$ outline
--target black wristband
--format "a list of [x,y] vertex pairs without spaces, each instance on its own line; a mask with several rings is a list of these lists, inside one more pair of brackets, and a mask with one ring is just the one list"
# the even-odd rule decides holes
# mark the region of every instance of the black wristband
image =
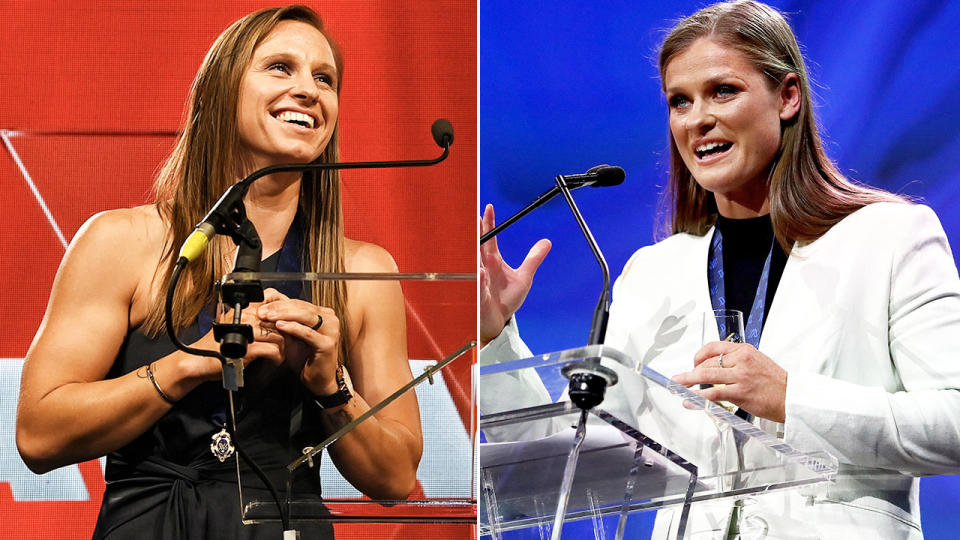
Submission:
[[322,409],[337,407],[348,403],[352,396],[346,384],[343,374],[342,366],[338,365],[336,372],[336,379],[338,387],[337,391],[331,394],[323,396],[314,395],[314,402]]

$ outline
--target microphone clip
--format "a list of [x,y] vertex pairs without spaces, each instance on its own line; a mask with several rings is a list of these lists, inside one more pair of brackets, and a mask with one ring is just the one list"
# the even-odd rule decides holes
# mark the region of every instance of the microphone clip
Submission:
[[250,184],[245,182],[239,182],[228,189],[203,221],[212,222],[216,234],[229,236],[239,248],[245,242],[252,248],[260,249],[260,239],[256,230],[246,216],[243,198]]
[[[254,340],[252,325],[241,323],[242,311],[254,302],[262,302],[264,298],[262,283],[258,280],[245,280],[220,284],[221,301],[233,309],[233,323],[217,323],[213,325],[214,337],[220,344],[220,350],[226,361],[223,366],[223,382],[225,389],[236,390],[243,385],[243,365],[242,358],[246,355],[248,344]],[[259,272],[262,253],[262,243],[254,225],[246,216],[242,200],[238,200],[228,209],[230,217],[237,220],[227,233],[238,247],[236,262],[234,272]]]

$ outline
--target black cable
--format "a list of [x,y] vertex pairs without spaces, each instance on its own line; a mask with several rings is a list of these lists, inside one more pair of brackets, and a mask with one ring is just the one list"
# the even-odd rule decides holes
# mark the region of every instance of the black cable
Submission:
[[[193,355],[214,357],[219,359],[223,365],[227,360],[220,352],[203,349],[189,347],[180,340],[174,328],[172,312],[173,299],[180,276],[189,261],[184,257],[180,257],[176,263],[171,278],[166,297],[165,308],[165,325],[170,338],[176,348]],[[231,396],[228,389],[227,394],[227,408],[229,412],[227,426],[233,440],[235,451],[263,482],[273,498],[277,506],[284,531],[289,530],[289,518],[276,490],[264,472],[241,448],[237,434]]]
[[189,261],[184,257],[179,257],[172,274],[166,297],[165,308],[165,323],[168,334],[172,342],[178,349],[193,355],[213,357],[219,359],[221,363],[225,363],[226,359],[220,352],[189,347],[181,341],[174,328],[172,308],[173,306],[173,299],[178,281],[181,273]]
[[232,436],[236,453],[254,472],[267,488],[271,495],[277,507],[282,525],[284,531],[290,530],[289,516],[284,504],[282,504],[280,497],[276,489],[263,470],[257,465],[255,461],[246,454],[239,443],[240,439],[236,431],[236,423],[233,412],[232,400],[230,397],[231,391],[227,390],[227,407],[229,411],[227,428]]

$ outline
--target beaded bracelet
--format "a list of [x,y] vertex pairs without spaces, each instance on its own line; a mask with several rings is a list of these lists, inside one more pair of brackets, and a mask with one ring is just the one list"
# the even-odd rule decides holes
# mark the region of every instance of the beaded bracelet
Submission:
[[171,405],[175,405],[176,402],[169,397],[161,388],[159,384],[156,380],[153,373],[151,368],[151,364],[146,365],[146,372],[149,379],[151,381],[161,398]]

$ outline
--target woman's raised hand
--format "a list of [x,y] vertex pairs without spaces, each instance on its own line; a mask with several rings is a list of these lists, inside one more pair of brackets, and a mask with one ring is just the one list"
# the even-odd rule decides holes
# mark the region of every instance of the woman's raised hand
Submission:
[[[479,338],[481,347],[498,336],[510,318],[521,306],[531,287],[535,272],[551,248],[551,242],[546,239],[539,240],[530,250],[521,265],[515,269],[506,264],[499,251],[496,238],[492,238],[480,247],[479,292]],[[481,222],[481,235],[495,228],[494,206],[487,204]]]

